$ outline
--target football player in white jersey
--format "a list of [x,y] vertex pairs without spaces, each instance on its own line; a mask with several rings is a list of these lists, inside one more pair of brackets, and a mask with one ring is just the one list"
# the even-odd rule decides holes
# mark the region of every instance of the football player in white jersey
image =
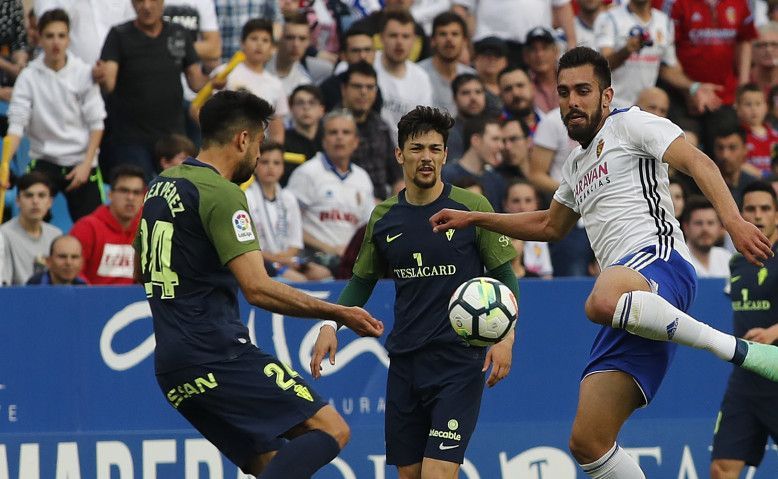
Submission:
[[570,450],[588,476],[603,479],[645,479],[638,464],[615,443],[620,429],[633,411],[651,402],[671,362],[677,343],[706,350],[721,358],[778,382],[778,347],[751,343],[713,329],[686,314],[696,291],[696,278],[678,223],[674,217],[667,176],[668,165],[692,176],[716,209],[737,248],[747,260],[757,265],[772,254],[769,241],[759,230],[740,216],[736,205],[713,161],[686,141],[681,130],[666,119],[635,109],[610,111],[613,95],[608,64],[603,56],[587,47],[577,47],[565,53],[559,61],[558,80],[561,114],[570,136],[580,144],[570,155],[563,168],[563,177],[549,210],[511,214],[497,214],[444,210],[429,219],[436,232],[475,225],[522,240],[555,241],[564,236],[581,216],[602,271],[585,305],[586,316],[603,327],[598,335],[580,385],[579,402],[570,440]]

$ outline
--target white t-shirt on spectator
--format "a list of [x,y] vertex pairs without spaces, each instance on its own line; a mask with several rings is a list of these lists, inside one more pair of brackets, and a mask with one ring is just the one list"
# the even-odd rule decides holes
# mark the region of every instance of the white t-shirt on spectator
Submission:
[[289,72],[286,76],[282,77],[277,73],[276,66],[276,55],[274,55],[265,65],[266,71],[277,77],[281,81],[286,97],[290,96],[293,91],[297,86],[310,84],[314,83],[310,75],[298,60],[294,62]]
[[520,43],[524,43],[528,32],[539,25],[552,30],[552,8],[568,4],[571,0],[454,0],[454,4],[461,5],[467,8],[476,17],[476,28],[473,40],[478,40],[488,36],[495,36]]
[[533,136],[533,144],[554,151],[554,155],[552,161],[549,172],[550,176],[557,181],[561,179],[563,165],[570,153],[579,144],[569,138],[567,130],[561,118],[560,109],[558,108],[548,112],[542,120],[538,123],[537,128]]
[[[273,74],[266,70],[261,73],[258,73],[248,68],[244,63],[239,63],[227,78],[227,83],[225,89],[235,91],[243,88],[268,102],[275,110],[275,115],[282,118],[289,113],[289,109],[285,92],[281,80]],[[223,64],[212,72],[212,77],[216,75],[227,66]]]
[[645,23],[628,9],[628,5],[623,5],[606,11],[600,14],[595,22],[596,49],[611,48],[618,51],[627,43],[629,32],[634,26],[639,25],[649,32],[654,46],[646,46],[631,55],[622,66],[612,70],[612,86],[614,90],[614,96],[612,104],[614,108],[628,108],[634,105],[640,92],[645,88],[655,86],[661,63],[672,67],[678,63],[674,43],[674,29],[671,19],[660,10],[652,9],[651,19]]
[[347,174],[340,174],[324,154],[321,152],[295,169],[289,180],[287,188],[298,200],[302,215],[303,231],[330,245],[347,245],[359,227],[367,222],[374,206],[373,183],[365,170],[352,163]]
[[733,254],[726,249],[721,247],[713,246],[710,251],[708,265],[706,268],[692,253],[690,262],[694,267],[698,277],[703,278],[716,277],[729,278],[730,274],[729,266],[729,262]]
[[576,35],[577,46],[584,46],[597,50],[594,26],[590,27],[585,24],[576,16],[574,20],[574,24]]
[[415,108],[417,105],[432,106],[433,98],[433,92],[429,76],[420,66],[410,61],[405,61],[406,73],[404,77],[397,77],[387,72],[382,63],[383,51],[377,51],[373,65],[377,74],[377,80],[383,100],[383,105],[380,116],[390,125],[393,140],[397,142],[397,124],[403,115]]
[[290,248],[303,249],[303,234],[300,209],[296,198],[291,192],[276,185],[276,195],[274,200],[267,200],[258,181],[254,181],[247,189],[245,193],[250,215],[254,223],[257,227],[258,241],[262,250],[271,253],[281,253]]
[[541,277],[553,275],[553,267],[551,261],[548,243],[535,241],[525,241],[524,245],[523,264],[526,270],[535,274]]

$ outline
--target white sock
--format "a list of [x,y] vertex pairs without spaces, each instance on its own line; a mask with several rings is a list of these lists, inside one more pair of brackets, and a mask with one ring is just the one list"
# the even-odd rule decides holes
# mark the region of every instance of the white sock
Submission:
[[646,479],[646,477],[635,460],[620,447],[616,443],[608,452],[595,462],[588,464],[580,465],[587,475],[594,479]]
[[735,353],[736,343],[736,338],[713,328],[706,324],[696,320],[687,314],[676,308],[659,295],[644,291],[633,291],[622,295],[618,301],[612,324],[613,328],[620,328],[638,336],[659,341],[670,341],[699,349],[710,351],[718,357],[727,361],[732,360]]

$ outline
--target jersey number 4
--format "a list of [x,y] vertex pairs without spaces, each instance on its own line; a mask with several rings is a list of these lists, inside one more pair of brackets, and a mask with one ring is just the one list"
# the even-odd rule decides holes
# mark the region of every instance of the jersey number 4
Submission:
[[153,287],[158,286],[162,288],[161,299],[170,299],[175,297],[175,288],[179,283],[178,274],[171,269],[171,258],[172,240],[174,231],[172,222],[160,221],[155,221],[150,238],[148,234],[148,226],[146,220],[142,219],[140,224],[141,240],[141,271],[145,277],[148,272],[152,281],[144,283],[147,298],[153,296]]

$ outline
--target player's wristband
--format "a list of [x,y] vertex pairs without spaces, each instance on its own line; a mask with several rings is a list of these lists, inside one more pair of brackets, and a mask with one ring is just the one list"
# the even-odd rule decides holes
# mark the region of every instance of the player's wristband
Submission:
[[337,322],[330,320],[325,320],[322,325],[322,327],[325,326],[331,326],[335,331],[337,333],[339,326]]
[[695,81],[690,86],[688,90],[690,96],[694,96],[697,92],[701,86],[701,82]]

